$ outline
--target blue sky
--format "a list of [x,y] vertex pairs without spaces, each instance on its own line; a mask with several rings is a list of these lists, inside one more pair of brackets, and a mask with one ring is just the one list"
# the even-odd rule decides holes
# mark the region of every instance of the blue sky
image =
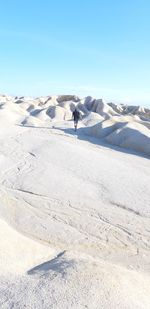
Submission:
[[87,0],[79,0],[73,1],[63,0],[48,0],[31,0],[6,0],[1,2],[0,29],[0,73],[1,77],[0,92],[15,95],[31,95],[36,96],[54,94],[76,94],[81,96],[90,95],[104,98],[108,101],[124,102],[136,104],[150,105],[150,0],[95,0],[91,1]]

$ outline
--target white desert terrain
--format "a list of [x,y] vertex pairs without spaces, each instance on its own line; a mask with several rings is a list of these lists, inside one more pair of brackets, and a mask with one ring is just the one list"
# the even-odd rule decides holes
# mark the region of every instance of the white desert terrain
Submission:
[[[15,97],[0,95],[0,248],[0,308],[5,309],[15,308],[20,309],[26,308],[43,309],[85,309],[150,309],[150,150],[150,110],[143,107],[109,103],[89,97],[82,99],[75,96],[58,96],[34,98],[26,97]],[[72,112],[76,105],[82,116],[77,133],[73,129]]]

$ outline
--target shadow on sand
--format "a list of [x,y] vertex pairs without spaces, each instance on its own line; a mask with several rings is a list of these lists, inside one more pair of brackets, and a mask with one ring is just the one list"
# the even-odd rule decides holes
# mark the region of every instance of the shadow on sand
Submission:
[[26,273],[29,275],[39,275],[43,276],[47,274],[52,271],[58,274],[58,273],[62,275],[62,277],[64,277],[67,269],[73,266],[74,262],[73,260],[67,260],[64,256],[64,255],[66,251],[64,251],[60,253],[54,258],[53,259],[43,263],[31,269]]
[[[88,128],[86,127],[82,127],[77,129],[77,131],[74,130],[74,128],[61,128],[54,125],[47,127],[38,126],[24,125],[17,125],[19,126],[28,128],[39,129],[46,129],[51,130],[55,129],[56,130],[61,131],[67,135],[70,135],[75,136],[80,140],[89,142],[95,145],[100,146],[114,150],[120,152],[144,158],[149,160],[150,158],[149,156],[141,152],[138,152],[134,150],[127,148],[129,149],[124,148],[114,145],[108,143],[103,139],[105,138],[98,138],[88,135],[86,131],[88,131]],[[131,129],[130,129],[131,131],[133,130]],[[132,132],[131,133],[132,135]]]
[[[66,134],[72,135],[76,135],[79,140],[83,140],[91,143],[95,145],[104,147],[120,152],[127,154],[134,155],[136,156],[145,158],[149,160],[150,158],[149,156],[141,152],[138,152],[134,150],[128,148],[128,149],[120,147],[116,145],[113,145],[108,143],[102,138],[98,138],[91,136],[89,136],[86,132],[87,129],[88,131],[88,128],[84,127],[77,129],[76,133],[75,130],[72,128],[64,128],[64,129],[59,127],[55,127],[55,129],[62,131]],[[131,128],[130,130],[132,130]],[[131,133],[132,135],[132,132]]]

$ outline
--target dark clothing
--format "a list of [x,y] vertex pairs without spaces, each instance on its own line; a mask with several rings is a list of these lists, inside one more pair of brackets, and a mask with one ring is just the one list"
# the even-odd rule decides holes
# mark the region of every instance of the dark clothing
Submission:
[[78,122],[79,118],[80,120],[80,115],[79,111],[75,110],[73,113],[73,117],[75,122]]
[[73,113],[74,123],[75,131],[77,131],[77,128],[78,122],[80,118],[80,112],[79,111],[75,109]]

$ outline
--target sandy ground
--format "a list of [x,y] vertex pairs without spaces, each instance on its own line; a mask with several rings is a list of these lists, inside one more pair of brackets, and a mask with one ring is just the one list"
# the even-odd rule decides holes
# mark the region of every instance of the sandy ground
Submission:
[[150,308],[150,204],[149,200],[150,194],[149,179],[150,162],[148,158],[121,148],[102,143],[98,139],[85,135],[81,129],[75,134],[73,130],[71,121],[58,122],[40,127],[37,121],[34,127],[21,126],[17,116],[12,116],[1,121],[0,148],[0,162],[1,166],[0,177],[0,242],[1,246],[0,255],[0,308],[7,308],[107,308]]

